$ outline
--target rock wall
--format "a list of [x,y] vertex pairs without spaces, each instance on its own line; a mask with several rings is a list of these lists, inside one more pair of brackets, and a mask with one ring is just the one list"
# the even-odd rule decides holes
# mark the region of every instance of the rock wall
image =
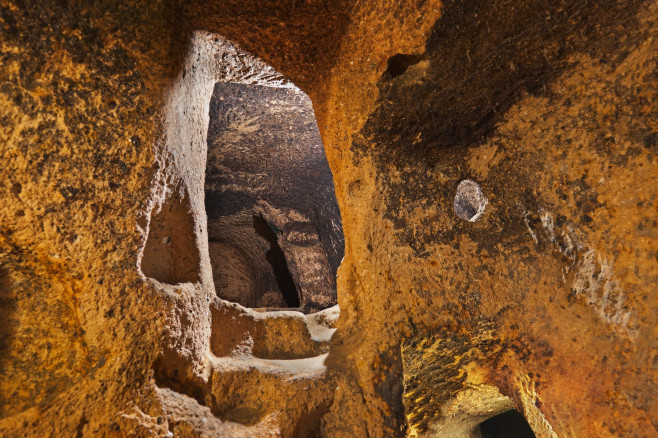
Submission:
[[[0,1],[0,436],[472,436],[485,419],[513,408],[523,414],[537,436],[651,436],[655,433],[657,244],[656,233],[658,6],[648,0],[582,2],[512,1],[240,1],[179,3],[175,1]],[[213,279],[204,196],[210,100],[216,82],[282,85],[282,74],[311,97],[334,181],[345,237],[345,256],[337,275],[338,306],[317,313],[257,312],[217,298]],[[460,218],[454,211],[456,190],[464,179],[478,183],[488,204],[474,223]]]

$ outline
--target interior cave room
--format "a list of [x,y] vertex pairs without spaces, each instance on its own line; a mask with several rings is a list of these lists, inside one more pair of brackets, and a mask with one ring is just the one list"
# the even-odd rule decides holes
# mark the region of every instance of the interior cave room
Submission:
[[658,437],[658,79],[658,3],[654,0],[0,0],[0,437],[365,438],[625,438]]

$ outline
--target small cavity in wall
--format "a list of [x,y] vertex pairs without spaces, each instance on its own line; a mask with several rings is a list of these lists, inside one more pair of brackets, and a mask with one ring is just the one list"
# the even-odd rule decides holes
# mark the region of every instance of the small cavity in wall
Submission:
[[488,419],[479,425],[480,438],[535,438],[535,434],[526,420],[517,410],[513,409],[500,414]]
[[141,269],[144,275],[166,284],[177,284],[191,282],[198,282],[200,278],[200,260],[199,251],[195,239],[194,224],[190,206],[189,197],[181,190],[175,190],[170,193],[165,201],[158,209],[157,205],[152,212],[147,239],[141,262]]

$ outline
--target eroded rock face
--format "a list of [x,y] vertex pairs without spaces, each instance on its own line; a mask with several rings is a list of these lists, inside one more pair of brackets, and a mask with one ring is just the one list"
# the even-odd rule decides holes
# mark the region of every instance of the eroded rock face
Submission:
[[[648,436],[655,432],[656,267],[656,184],[658,7],[653,1],[517,1],[319,2],[229,0],[220,2],[4,2],[0,3],[0,324],[0,430],[2,436],[424,436],[467,436],[487,431],[477,425],[512,407],[524,416],[537,436]],[[297,312],[257,312],[217,297],[204,197],[211,96],[217,83],[285,86],[280,71],[312,99],[341,209],[346,247],[337,282],[338,307],[307,315]],[[489,204],[475,223],[455,216],[454,197],[464,179],[478,182]],[[250,278],[248,262],[235,263],[234,273]]]
[[[402,348],[402,363],[415,369],[413,386],[407,386],[405,411],[410,433],[425,436],[445,427],[452,417],[450,407],[469,387],[493,386],[512,399],[538,435],[643,435],[654,426],[647,415],[648,395],[637,389],[650,385],[641,369],[649,363],[643,348],[655,345],[654,316],[644,303],[655,288],[655,269],[644,270],[656,244],[644,231],[654,220],[644,205],[655,205],[655,189],[648,173],[655,173],[655,107],[642,104],[656,95],[655,68],[656,6],[637,2],[601,4],[588,11],[548,4],[542,14],[478,2],[449,2],[433,28],[422,57],[401,74],[382,73],[372,113],[352,140],[353,160],[376,166],[367,184],[357,166],[345,186],[364,202],[372,202],[374,186],[380,221],[362,224],[360,236],[374,248],[387,248],[382,252],[354,249],[353,286],[374,282],[362,272],[375,272],[378,293],[366,292],[365,316],[381,344],[381,327],[389,326],[393,314],[400,315],[400,331],[389,333],[392,347],[399,342],[429,347],[417,358]],[[463,179],[477,180],[489,202],[482,216],[474,223],[458,219],[453,210],[455,193]],[[439,348],[439,356],[447,352],[450,363],[437,368],[421,363],[431,358],[437,330],[451,341]],[[436,380],[459,375],[461,389],[447,401],[447,391],[436,391]],[[380,374],[358,365],[366,380]],[[629,20],[623,28],[616,23],[623,14]],[[618,402],[632,392],[635,402]],[[582,421],[578,418],[599,417],[599,421]],[[493,335],[483,346],[479,339]],[[388,236],[376,231],[389,228]]]

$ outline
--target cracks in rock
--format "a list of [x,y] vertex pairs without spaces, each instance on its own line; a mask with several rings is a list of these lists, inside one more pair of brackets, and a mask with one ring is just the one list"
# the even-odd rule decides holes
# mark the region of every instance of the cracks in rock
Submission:
[[253,225],[257,234],[266,240],[270,244],[270,248],[266,254],[266,258],[272,267],[277,285],[288,307],[296,308],[300,306],[299,294],[292,275],[289,270],[285,255],[278,242],[278,236],[273,227],[261,216],[253,215]]

